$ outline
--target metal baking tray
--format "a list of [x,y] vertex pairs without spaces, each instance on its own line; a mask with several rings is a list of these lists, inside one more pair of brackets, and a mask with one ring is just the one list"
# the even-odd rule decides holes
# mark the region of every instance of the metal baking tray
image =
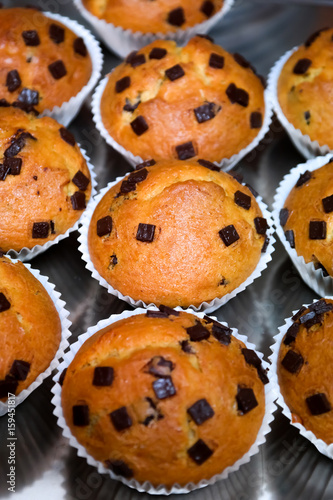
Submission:
[[[58,427],[51,402],[52,381],[50,377],[16,409],[16,490],[14,494],[8,491],[7,476],[9,470],[7,440],[7,416],[0,417],[0,499],[14,495],[15,500],[140,500],[151,498],[148,494],[141,494],[108,477],[100,474],[72,449]],[[319,453],[311,443],[302,437],[278,409],[270,433],[257,455],[226,479],[212,486],[192,492],[186,496],[187,500],[255,500],[333,499],[333,462]],[[240,52],[254,64],[260,73],[266,75],[273,64],[286,50],[302,42],[313,32],[322,27],[333,25],[333,9],[316,2],[293,3],[255,2],[236,0],[234,7],[221,23],[210,33],[218,44],[232,52]],[[278,328],[290,314],[304,303],[312,301],[316,296],[301,280],[281,244],[277,242],[272,261],[259,279],[215,313],[219,320],[224,320],[247,336],[267,357],[270,353],[270,346]],[[131,307],[112,296],[93,279],[85,268],[78,249],[77,232],[72,235],[33,260],[32,265],[50,278],[66,302],[72,324],[72,342],[90,326],[113,313],[119,313]],[[270,131],[260,145],[235,168],[263,197],[270,207],[275,190],[282,176],[303,159],[295,149],[278,122],[274,120]],[[131,170],[126,161],[101,138],[93,124],[89,98],[70,128],[90,157],[98,177],[98,188]],[[76,19],[87,26],[74,7],[71,0],[35,0],[29,4]],[[103,75],[120,62],[104,47],[105,61]],[[19,6],[30,2],[4,0],[4,6]],[[182,496],[172,495],[173,500]]]

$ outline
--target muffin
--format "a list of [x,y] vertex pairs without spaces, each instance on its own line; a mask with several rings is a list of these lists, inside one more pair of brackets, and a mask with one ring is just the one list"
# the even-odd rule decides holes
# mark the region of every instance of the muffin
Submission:
[[61,322],[56,307],[44,287],[20,261],[13,262],[1,254],[0,263],[0,401],[5,402],[9,393],[18,395],[32,384],[40,374],[46,370],[55,356],[61,340]]
[[183,48],[178,47],[174,41],[155,41],[137,52],[131,54],[100,84],[106,87],[98,103],[99,88],[95,94],[96,106],[94,119],[103,136],[123,154],[127,157],[133,155],[142,159],[174,159],[185,160],[195,157],[218,162],[239,153],[255,139],[262,127],[265,113],[264,90],[261,80],[255,73],[250,63],[238,54],[231,55],[205,37],[196,36]]
[[199,306],[204,302],[223,297],[241,285],[251,274],[257,266],[262,252],[266,251],[268,240],[266,236],[268,225],[252,192],[228,174],[221,172],[206,160],[193,161],[176,161],[146,162],[138,166],[138,170],[131,173],[108,189],[97,205],[89,222],[85,220],[83,224],[89,224],[87,239],[90,258],[95,269],[116,291],[136,301],[182,307]]
[[38,113],[61,105],[77,95],[88,82],[92,73],[92,62],[83,39],[60,22],[46,16],[42,12],[27,8],[0,9],[0,57],[1,61],[0,76],[0,103],[3,107],[9,103],[19,108]]
[[206,316],[202,318],[162,306],[159,310],[149,310],[144,314],[137,314],[109,324],[89,337],[77,353],[62,377],[63,382],[61,400],[63,415],[72,434],[88,453],[118,476],[128,479],[133,478],[140,483],[148,481],[154,486],[163,485],[170,489],[175,483],[183,487],[190,482],[197,483],[203,479],[208,479],[232,465],[245,454],[256,440],[265,412],[265,398],[264,383],[268,382],[267,376],[256,353],[232,335],[232,330]]
[[296,422],[304,426],[306,430],[312,431],[317,438],[322,440],[328,445],[333,443],[333,352],[332,348],[333,342],[333,299],[320,299],[309,306],[303,307],[292,318],[292,323],[283,338],[278,355],[277,371],[281,394],[292,415],[292,422]]
[[73,135],[65,128],[50,117],[37,118],[20,110],[10,107],[0,109],[0,149],[2,158],[0,168],[0,248],[6,252],[12,249],[18,252],[23,248],[30,248],[53,240],[73,226],[84,210],[91,193],[91,183],[89,169]]

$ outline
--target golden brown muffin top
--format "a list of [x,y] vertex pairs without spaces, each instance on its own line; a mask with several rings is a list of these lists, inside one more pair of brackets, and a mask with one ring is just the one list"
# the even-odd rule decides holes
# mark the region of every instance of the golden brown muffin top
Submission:
[[97,17],[122,28],[145,33],[163,33],[174,32],[180,29],[186,29],[207,20],[221,9],[223,4],[223,0],[194,0],[190,2],[187,0],[156,0],[152,1],[146,0],[141,1],[133,0],[83,0],[84,7]]
[[231,335],[232,330],[208,318],[200,319],[193,315],[161,307],[159,311],[150,311],[118,321],[98,332],[85,342],[67,369],[62,390],[62,403],[65,419],[73,434],[92,456],[103,463],[117,474],[143,482],[148,479],[155,486],[163,484],[169,487],[176,483],[183,485],[191,481],[196,483],[202,479],[208,479],[233,463],[247,452],[256,439],[265,411],[264,383],[268,381],[257,354]]
[[183,48],[177,46],[175,42],[158,40],[130,55],[109,76],[101,101],[101,115],[103,124],[112,138],[127,150],[144,159],[188,159],[195,156],[213,161],[229,158],[243,149],[256,137],[262,125],[265,109],[263,84],[249,63],[239,54],[232,55],[206,38],[196,36]]
[[90,257],[99,274],[117,290],[133,299],[151,303],[186,307],[222,297],[236,288],[250,275],[257,265],[266,239],[267,222],[263,217],[257,202],[248,187],[241,185],[229,174],[213,170],[216,166],[203,160],[193,161],[158,162],[150,167],[145,163],[110,189],[98,204],[90,221],[88,240]]
[[89,81],[92,70],[92,63],[83,39],[59,22],[49,18],[37,10],[26,8],[0,9],[0,98],[5,100],[0,102],[3,106],[6,101],[26,110],[35,110],[39,113],[47,109],[51,111],[55,105],[60,106],[78,93]]
[[59,347],[61,335],[61,323],[57,310],[50,297],[43,286],[21,262],[14,263],[8,258],[1,256],[0,261],[0,391],[0,398],[3,402],[7,397],[9,393],[18,394],[32,383],[40,373],[44,372],[50,364]]
[[306,263],[313,262],[316,268],[321,268],[325,274],[333,275],[333,163],[328,164],[312,172],[307,171],[301,174],[295,186],[288,196],[280,213],[280,221],[291,247],[296,249],[297,254],[303,256]]
[[307,307],[303,307],[293,317],[293,323],[287,332],[281,344],[277,366],[280,389],[285,401],[291,412],[293,422],[301,423],[306,429],[311,431],[320,439],[329,444],[333,443],[333,301],[329,299],[321,299]]
[[41,245],[67,231],[80,217],[90,197],[91,191],[90,173],[85,160],[71,133],[52,118],[37,118],[18,109],[0,107],[0,248],[6,252],[11,249],[18,251],[25,247],[31,248],[37,244]]
[[320,145],[328,145],[332,150],[333,146],[333,136],[331,122],[333,110],[333,97],[331,89],[331,83],[333,76],[333,50],[332,43],[333,29],[326,29],[314,34],[292,54],[282,69],[278,83],[278,99],[283,112],[287,119],[291,123],[304,134],[309,136],[311,140],[318,141]]

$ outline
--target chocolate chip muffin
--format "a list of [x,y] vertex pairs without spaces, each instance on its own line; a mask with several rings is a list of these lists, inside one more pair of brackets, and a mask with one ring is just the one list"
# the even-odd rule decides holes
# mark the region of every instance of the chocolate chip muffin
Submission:
[[324,276],[328,275],[333,276],[333,242],[331,233],[333,226],[333,163],[328,163],[322,167],[310,172],[308,170],[301,174],[295,186],[291,191],[285,202],[283,207],[280,212],[280,223],[284,230],[286,238],[292,248],[295,248],[298,255],[303,257],[306,263],[313,262],[316,269],[318,268],[322,269]]
[[293,322],[285,334],[280,348],[277,369],[280,389],[286,403],[292,414],[292,421],[300,423],[308,430],[312,431],[316,437],[328,444],[333,443],[333,352],[332,348],[333,342],[333,299],[321,299],[307,307],[303,307],[292,318]]
[[104,127],[113,140],[127,151],[143,159],[174,159],[185,160],[195,157],[216,161],[232,157],[252,142],[262,127],[265,108],[263,85],[248,61],[238,54],[231,55],[205,37],[196,36],[183,48],[177,47],[174,41],[156,41],[136,52],[130,54],[125,61],[110,74],[101,98],[100,107],[101,119]]
[[159,33],[164,34],[177,31],[179,29],[186,29],[207,20],[221,9],[223,5],[223,0],[195,0],[191,2],[187,0],[156,0],[153,2],[138,2],[135,0],[82,0],[83,6],[90,12],[98,18],[126,30],[137,31],[144,33]]
[[5,106],[10,103],[19,108],[38,113],[47,110],[52,110],[54,106],[60,106],[78,93],[88,82],[92,73],[92,63],[83,39],[59,22],[47,17],[43,13],[27,8],[0,9],[0,105]]
[[61,322],[56,308],[44,287],[21,262],[13,262],[1,254],[0,262],[0,399],[3,403],[7,398],[9,393],[17,395],[30,386],[40,374],[48,368],[58,349],[61,337]]
[[73,226],[84,210],[91,193],[90,173],[85,160],[71,133],[56,121],[48,117],[37,118],[20,110],[11,108],[0,108],[0,248],[5,251],[12,250],[18,252],[23,248],[30,249],[38,244],[42,245],[48,241],[53,240]]
[[333,76],[333,50],[332,43],[333,29],[325,29],[317,32],[310,36],[307,41],[294,52],[285,64],[279,77],[277,90],[279,103],[286,118],[295,128],[300,130],[304,135],[308,135],[312,141],[318,141],[320,146],[326,145],[333,150],[333,136],[331,124],[331,118],[333,110],[333,100],[330,83]]
[[113,323],[94,334],[84,343],[62,377],[63,384],[61,397],[64,417],[71,432],[88,453],[117,475],[142,482],[149,481],[155,486],[162,484],[169,488],[176,483],[183,486],[189,482],[197,483],[203,479],[208,479],[232,465],[247,452],[255,441],[265,413],[265,401],[264,384],[268,382],[267,375],[256,353],[234,337],[231,329],[207,317],[200,319],[196,316],[161,306],[159,310],[148,310],[146,314],[137,314]]
[[151,303],[187,307],[220,298],[234,290],[250,276],[267,246],[266,232],[268,227],[257,202],[249,188],[240,184],[230,175],[219,171],[215,165],[205,160],[191,161],[146,162],[138,166],[136,170],[108,190],[96,207],[90,221],[88,235],[88,244],[91,261],[100,275],[116,290],[136,301],[141,300],[147,304]]

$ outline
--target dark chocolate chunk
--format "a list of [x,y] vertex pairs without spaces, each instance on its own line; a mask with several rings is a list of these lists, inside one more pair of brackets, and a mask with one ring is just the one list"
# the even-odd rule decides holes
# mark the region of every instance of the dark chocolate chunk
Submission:
[[171,377],[162,377],[164,378],[160,378],[153,382],[152,386],[155,394],[158,399],[163,399],[174,396],[176,394],[176,390],[173,384]]
[[326,197],[323,199],[322,200],[323,208],[325,213],[331,213],[333,210],[333,195]]
[[88,405],[76,405],[72,407],[73,421],[73,425],[78,426],[88,426],[89,424],[89,409]]
[[112,218],[109,216],[107,216],[102,218],[97,221],[97,234],[100,238],[101,237],[111,233],[112,229]]
[[264,235],[269,228],[268,224],[265,218],[260,217],[256,217],[254,220],[254,224],[256,229],[256,232],[261,235]]
[[49,28],[49,36],[52,41],[56,44],[59,44],[63,42],[65,38],[65,30],[60,26],[56,24],[51,24]]
[[210,55],[209,62],[209,66],[215,69],[222,69],[224,66],[224,57],[216,53],[211,53]]
[[121,460],[108,460],[105,462],[105,466],[117,475],[120,476],[124,477],[128,479],[132,478],[134,474],[133,470],[123,461]]
[[261,366],[257,368],[257,371],[259,379],[261,380],[264,385],[267,385],[265,384],[269,383],[269,379],[267,375],[268,368],[266,369],[265,369]]
[[8,89],[9,92],[13,92],[18,89],[21,85],[21,79],[19,74],[17,70],[12,70],[7,73],[6,81],[6,85]]
[[174,370],[175,366],[173,362],[164,358],[161,356],[154,356],[148,363],[145,368],[145,371],[157,377],[169,377],[172,371]]
[[136,238],[138,241],[145,242],[152,242],[154,239],[155,230],[156,226],[151,224],[139,223],[138,229],[137,231]]
[[248,188],[255,198],[259,196],[258,192],[249,184],[247,183],[245,183],[245,186]]
[[156,164],[156,161],[153,159],[149,160],[147,160],[141,163],[136,165],[135,170],[139,170],[143,168],[152,166]]
[[150,52],[149,55],[149,59],[155,59],[159,60],[163,58],[167,55],[167,50],[163,48],[154,47]]
[[262,247],[261,252],[261,253],[265,253],[267,250],[269,243],[270,240],[268,236],[266,234],[265,240]]
[[210,331],[204,326],[202,324],[199,320],[194,320],[197,322],[194,326],[186,328],[187,333],[190,337],[191,342],[192,341],[200,341],[208,339],[210,336]]
[[115,87],[115,92],[117,93],[121,93],[131,85],[131,80],[129,76],[125,76],[116,82]]
[[318,314],[318,316],[316,313],[314,317],[307,319],[309,320],[305,322],[304,325],[307,329],[309,329],[313,326],[317,324],[321,324],[322,322],[322,315]]
[[9,373],[12,377],[19,381],[25,381],[27,377],[30,370],[30,363],[22,360],[14,360]]
[[142,169],[132,172],[128,177],[128,179],[132,182],[138,183],[143,181],[147,178],[148,172],[146,168],[142,168]]
[[311,179],[312,175],[312,173],[308,171],[306,171],[302,174],[301,174],[296,184],[296,187],[299,187],[306,183]]
[[2,98],[1,100],[0,98],[0,107],[10,107],[10,104],[7,100]]
[[170,315],[176,316],[178,317],[180,313],[174,309],[169,307],[162,304],[159,306],[159,310],[164,313],[168,315],[166,316],[172,316]]
[[79,170],[74,176],[72,180],[72,181],[81,191],[85,191],[87,188],[90,182],[89,178],[85,176],[82,171]]
[[199,425],[203,424],[205,421],[214,416],[214,411],[205,398],[199,400],[195,403],[189,408],[188,407],[187,411],[196,424]]
[[70,199],[71,199],[72,208],[75,210],[84,210],[86,207],[86,200],[84,192],[78,191],[72,195]]
[[302,315],[299,319],[299,322],[302,324],[304,324],[309,320],[313,319],[316,315],[315,311],[311,311],[306,314]]
[[285,230],[285,235],[286,239],[289,243],[291,248],[295,248],[295,242],[294,231],[292,230],[287,230],[286,232]]
[[287,208],[283,208],[280,210],[279,217],[280,223],[283,228],[287,222],[289,215],[289,210]]
[[59,382],[60,386],[64,386],[63,385],[67,371],[67,368],[65,368],[60,375],[58,382]]
[[[319,261],[314,264],[316,270],[317,269],[321,269],[322,273],[323,276],[325,277],[329,276],[329,274],[324,266],[323,266]],[[1,167],[0,169],[1,171]]]
[[95,386],[111,386],[113,382],[114,376],[114,371],[112,367],[106,366],[97,366],[99,367],[95,367],[94,372],[93,380],[92,384]]
[[299,321],[298,320],[303,314],[306,310],[306,307],[302,306],[298,312],[293,315],[291,319],[292,319],[293,322]]
[[126,98],[126,103],[123,107],[123,110],[126,111],[133,113],[137,108],[141,102],[140,98],[136,103],[132,104],[128,98]]
[[250,127],[253,129],[257,129],[262,127],[263,120],[261,112],[252,112],[250,116]]
[[169,316],[165,313],[160,311],[151,310],[147,310],[146,315],[147,317],[152,318],[166,318]]
[[257,368],[260,366],[261,366],[261,361],[260,359],[254,350],[249,349],[245,348],[241,348],[243,349],[241,350],[247,364],[249,364]]
[[320,415],[327,412],[331,411],[332,407],[325,393],[318,393],[306,398],[306,402],[309,409],[312,415]]
[[292,350],[289,350],[286,354],[281,362],[282,366],[288,371],[293,374],[299,372],[302,367],[304,363],[304,359],[303,359],[302,355]]
[[333,304],[331,303],[326,302],[325,299],[321,299],[317,301],[309,306],[309,309],[317,314],[323,314],[332,310],[333,310]]
[[191,141],[182,144],[175,147],[177,154],[179,160],[186,160],[191,158],[195,156],[196,154],[193,144]]
[[32,234],[32,238],[39,239],[44,239],[48,237],[50,228],[49,222],[34,222],[33,225]]
[[35,30],[28,30],[22,32],[22,37],[26,46],[36,46],[40,45],[40,39],[37,31]]
[[255,395],[252,388],[238,387],[238,391],[236,396],[236,400],[238,405],[238,411],[239,411],[241,415],[243,415],[247,413],[253,409],[258,405]]
[[134,68],[143,64],[146,62],[145,56],[144,54],[140,54],[136,53],[131,59],[130,61],[130,65]]
[[135,50],[128,54],[128,55],[125,60],[125,63],[130,64],[133,57],[134,58],[136,56],[137,52],[137,50]]
[[199,439],[194,445],[187,450],[187,452],[190,457],[196,464],[200,465],[204,463],[213,454],[213,450],[210,449],[202,439]]
[[205,39],[211,42],[212,43],[214,43],[214,39],[210,36],[206,34],[198,34],[198,32],[195,36]]
[[48,65],[48,67],[49,71],[54,79],[58,80],[65,76],[67,73],[66,67],[65,66],[62,60],[58,60]]
[[200,9],[200,11],[208,17],[211,17],[215,9],[214,3],[210,0],[205,0],[201,6]]
[[307,124],[309,125],[310,124],[310,120],[311,116],[310,111],[305,111],[304,114],[304,119],[305,119]]
[[233,170],[228,173],[240,184],[242,184],[243,180],[243,175],[239,172],[235,172],[237,171]]
[[213,163],[207,160],[202,159],[198,159],[200,160],[197,160],[200,165],[209,169],[213,171],[220,171],[220,168]]
[[247,210],[249,210],[251,206],[251,197],[240,191],[236,191],[236,192],[234,195],[234,200],[237,205]]
[[23,88],[18,97],[18,101],[28,106],[38,105],[39,101],[39,92],[28,88]]
[[185,22],[185,16],[184,11],[182,7],[179,7],[170,11],[167,18],[167,22],[171,25],[176,26],[178,27],[183,25]]
[[0,313],[5,311],[9,309],[11,306],[10,302],[7,299],[3,293],[1,291],[0,296]]
[[50,224],[51,234],[55,234],[56,233],[55,228],[55,224],[53,220],[50,220]]
[[203,123],[212,119],[213,119],[221,108],[221,107],[216,104],[212,102],[208,102],[208,103],[202,105],[194,109],[195,116],[198,122],[199,123]]
[[238,233],[234,225],[230,225],[225,227],[219,231],[219,235],[223,242],[227,247],[229,246],[235,242],[240,238]]
[[319,221],[310,221],[309,226],[309,238],[313,240],[319,240],[326,239],[327,230],[325,221],[321,221],[317,220]]
[[132,420],[130,416],[127,411],[127,408],[124,406],[110,413],[110,417],[112,422],[114,426],[117,431],[121,431],[126,429],[132,426]]
[[149,127],[144,117],[140,115],[136,118],[130,124],[132,128],[132,129],[136,135],[140,136],[144,133],[149,129]]
[[306,73],[310,66],[311,66],[312,62],[311,60],[307,58],[303,58],[298,60],[293,69],[293,73],[299,75]]
[[86,57],[88,52],[85,44],[83,38],[79,37],[75,39],[73,43],[74,52],[84,57]]
[[12,139],[11,145],[5,150],[4,155],[7,158],[11,158],[17,155],[22,150],[25,145],[25,140],[24,135],[23,137],[22,134],[16,138]]
[[226,92],[227,96],[232,104],[236,103],[244,107],[247,107],[249,103],[249,96],[248,92],[242,89],[237,87],[234,83],[232,83],[227,87]]
[[9,173],[12,175],[19,175],[21,170],[22,164],[22,159],[20,158],[15,157],[11,157],[9,158],[5,158],[4,161],[3,166],[4,164],[5,169],[9,169],[10,171]]
[[178,64],[175,65],[165,71],[165,75],[170,79],[168,80],[174,81],[184,76],[185,74],[185,73],[182,67]]
[[234,59],[241,67],[246,68],[250,68],[251,66],[250,62],[243,56],[242,55],[238,53],[234,53],[233,55]]
[[9,173],[10,173],[10,167],[6,167],[2,164],[0,164],[0,181],[4,181]]
[[72,146],[75,146],[76,143],[74,135],[66,128],[65,127],[61,127],[59,130],[60,135],[63,140]]
[[214,322],[212,328],[212,333],[215,338],[223,345],[229,345],[231,341],[231,338],[232,330],[229,328],[216,322]]
[[136,188],[136,184],[135,182],[130,180],[131,179],[127,179],[123,180],[120,188],[120,192],[121,194],[125,194],[134,191]]
[[0,399],[5,398],[7,398],[9,393],[14,394],[15,394],[18,386],[18,381],[13,378],[7,376],[5,380],[0,380]]
[[117,256],[114,254],[110,257],[110,261],[109,268],[113,269],[118,262]]
[[319,36],[322,32],[327,30],[330,28],[324,28],[317,31],[308,37],[308,38],[304,44],[304,45],[306,48],[310,47],[310,46]]
[[191,354],[195,353],[195,352],[190,343],[188,340],[184,340],[179,342],[182,350],[186,353]]

